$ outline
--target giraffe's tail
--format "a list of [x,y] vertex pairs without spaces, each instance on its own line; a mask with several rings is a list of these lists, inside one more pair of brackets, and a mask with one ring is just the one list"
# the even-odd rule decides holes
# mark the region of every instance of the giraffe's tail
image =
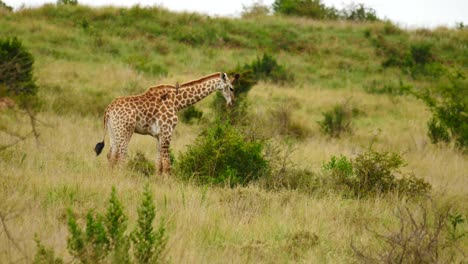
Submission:
[[95,147],[94,149],[96,153],[96,156],[99,156],[103,149],[105,145],[106,128],[107,118],[107,114],[105,114],[104,117],[104,134],[102,142],[98,142]]

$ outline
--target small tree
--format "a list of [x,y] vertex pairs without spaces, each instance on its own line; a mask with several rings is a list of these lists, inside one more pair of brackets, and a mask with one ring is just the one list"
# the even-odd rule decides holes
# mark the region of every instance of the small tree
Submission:
[[[28,52],[17,38],[8,38],[4,39],[0,39],[0,98],[7,97],[12,99],[25,111],[29,118],[32,129],[32,134],[35,136],[37,144],[39,135],[36,126],[36,110],[38,105],[37,88],[33,76],[33,69],[34,59],[31,53]],[[12,136],[17,137],[20,141],[26,139],[27,137],[18,134],[5,128],[0,128],[0,131]],[[8,145],[6,146],[0,147],[0,150],[5,148],[12,145]]]
[[424,101],[431,111],[433,115],[428,124],[428,135],[433,143],[454,141],[459,148],[466,151],[468,144],[468,83],[467,83],[464,75],[459,72],[450,77],[450,81],[449,83],[417,95],[420,98]]
[[138,210],[138,215],[137,226],[132,235],[132,240],[134,244],[134,256],[138,263],[159,263],[163,261],[164,257],[164,251],[167,241],[165,225],[163,219],[160,223],[157,231],[153,231],[153,223],[155,216],[155,207],[150,187],[147,184],[143,193],[143,198]]

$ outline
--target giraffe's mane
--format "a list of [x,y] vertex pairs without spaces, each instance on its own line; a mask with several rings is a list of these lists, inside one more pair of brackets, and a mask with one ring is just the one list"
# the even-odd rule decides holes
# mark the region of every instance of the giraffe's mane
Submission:
[[216,72],[198,79],[190,81],[180,84],[180,87],[190,86],[198,84],[210,79],[214,78],[215,77],[219,77],[221,73],[220,72]]
[[[216,72],[198,79],[186,82],[179,85],[179,88],[195,85],[205,81],[211,79],[215,77],[219,77],[221,73],[222,72]],[[162,84],[154,86],[153,86],[147,89],[149,90],[158,89],[162,89],[169,88],[176,89],[176,86],[171,84]]]

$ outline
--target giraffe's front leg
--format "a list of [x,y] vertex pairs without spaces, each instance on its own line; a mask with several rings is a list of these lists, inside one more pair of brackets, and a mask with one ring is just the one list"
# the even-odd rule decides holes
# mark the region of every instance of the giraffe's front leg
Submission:
[[170,152],[169,152],[172,135],[173,130],[175,126],[174,124],[165,124],[161,130],[160,141],[159,150],[162,170],[162,174],[165,175],[169,175],[170,173],[171,168],[170,157]]

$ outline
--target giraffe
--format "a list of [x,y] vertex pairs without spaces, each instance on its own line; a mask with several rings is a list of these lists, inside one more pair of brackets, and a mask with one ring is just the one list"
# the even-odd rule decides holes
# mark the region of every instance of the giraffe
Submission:
[[105,111],[104,118],[104,136],[102,142],[96,143],[95,150],[97,157],[101,152],[104,147],[106,134],[108,133],[110,137],[110,150],[107,156],[111,169],[117,163],[125,160],[127,152],[128,145],[133,133],[153,136],[157,141],[157,152],[156,165],[158,174],[170,174],[170,167],[169,148],[173,132],[178,122],[177,112],[185,108],[198,102],[216,90],[220,90],[225,98],[227,106],[231,105],[234,99],[234,95],[233,82],[239,78],[239,74],[236,74],[230,79],[227,74],[218,72],[209,75],[196,80],[187,82],[180,85],[178,83],[174,86],[165,84],[152,87],[142,94],[138,95],[120,97],[113,100],[108,106]]

